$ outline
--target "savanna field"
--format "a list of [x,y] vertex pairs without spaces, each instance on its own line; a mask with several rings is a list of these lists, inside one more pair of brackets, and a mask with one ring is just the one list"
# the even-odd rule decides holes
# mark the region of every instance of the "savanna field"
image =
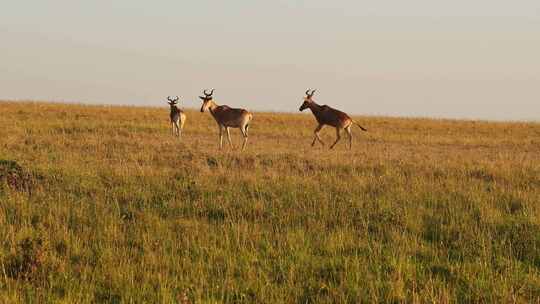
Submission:
[[[326,127],[321,134],[328,147],[310,147],[316,122],[311,114],[254,113],[247,149],[243,152],[218,149],[218,129],[210,114],[189,110],[182,140],[170,136],[167,108],[122,107],[0,102],[0,303],[406,303],[540,303],[540,124],[374,117],[355,117],[369,132],[353,128],[353,149],[348,151],[346,135],[333,151],[327,149],[335,137],[335,130]],[[241,143],[240,131],[234,128],[231,133],[237,148]]]

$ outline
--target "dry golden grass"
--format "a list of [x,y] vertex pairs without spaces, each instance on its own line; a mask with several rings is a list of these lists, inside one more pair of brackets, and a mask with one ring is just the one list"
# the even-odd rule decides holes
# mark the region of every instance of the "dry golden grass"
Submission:
[[[1,102],[0,107],[0,299],[6,302],[196,302],[273,303],[398,302],[539,302],[540,293],[540,124],[374,117],[355,117],[369,132],[354,129],[353,151],[347,150],[345,137],[335,150],[310,146],[315,122],[311,115],[255,113],[246,152],[217,149],[217,126],[208,113],[189,111],[182,141],[169,135],[168,109]],[[330,145],[336,133],[328,128],[323,131],[323,139]],[[235,145],[242,144],[239,130],[232,130]]]

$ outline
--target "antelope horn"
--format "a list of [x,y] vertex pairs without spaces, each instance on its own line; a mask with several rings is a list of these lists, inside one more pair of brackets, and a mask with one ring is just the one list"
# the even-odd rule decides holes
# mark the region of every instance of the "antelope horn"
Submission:
[[180,98],[177,96],[173,96],[175,97],[169,96],[168,95],[167,100],[174,104],[176,104],[176,101]]
[[169,96],[167,98],[170,102],[175,103],[176,103],[176,101],[180,98],[177,96],[173,97]]
[[312,97],[314,93],[316,90],[315,89],[310,92],[312,93],[309,93],[310,89],[309,88],[306,92],[306,94],[308,97]]
[[209,97],[213,95],[214,89],[213,90],[212,88],[210,93],[205,92],[207,91],[205,88],[204,92],[205,96]]

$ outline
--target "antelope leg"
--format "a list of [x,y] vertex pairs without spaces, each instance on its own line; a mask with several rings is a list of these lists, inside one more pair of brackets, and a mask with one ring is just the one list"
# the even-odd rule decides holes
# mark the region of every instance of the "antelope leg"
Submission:
[[219,126],[219,148],[222,149],[223,131],[223,127],[221,126]]
[[314,146],[317,139],[323,146],[325,145],[324,143],[319,136],[319,134],[320,130],[325,126],[321,124],[315,129],[314,133],[315,135],[312,144],[312,146]]
[[349,139],[349,149],[352,149],[352,133],[351,126],[347,126],[349,127],[345,128],[346,131]]
[[181,137],[181,128],[179,122],[176,123],[177,136],[180,137]]
[[242,136],[243,134],[244,139],[242,147],[242,151],[244,150],[248,140],[248,125],[247,125],[243,128],[241,128]]
[[339,128],[336,128],[336,135],[337,137],[335,141],[331,146],[330,149],[332,149],[339,141],[341,139],[340,130]]
[[229,127],[225,127],[227,133],[227,137],[229,144],[232,150],[233,148],[234,150],[234,147],[232,143],[230,135],[230,131]]

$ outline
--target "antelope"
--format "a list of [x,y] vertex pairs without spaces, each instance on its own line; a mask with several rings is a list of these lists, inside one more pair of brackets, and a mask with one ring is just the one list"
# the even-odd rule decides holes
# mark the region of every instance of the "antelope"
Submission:
[[362,131],[367,131],[366,129],[349,117],[346,113],[330,107],[326,105],[318,105],[312,98],[316,90],[311,91],[308,89],[305,94],[304,100],[298,111],[302,111],[309,108],[315,117],[318,123],[317,127],[314,131],[315,136],[311,145],[314,146],[317,140],[324,146],[324,142],[320,139],[319,133],[326,124],[335,128],[337,137],[334,143],[330,147],[332,150],[341,138],[340,133],[342,129],[345,129],[348,135],[349,141],[349,149],[352,149],[352,138],[351,125],[356,124]]
[[244,138],[242,146],[242,151],[244,150],[247,143],[249,125],[252,119],[253,114],[244,109],[236,108],[232,108],[226,105],[217,105],[213,100],[213,94],[214,90],[213,88],[209,94],[206,89],[203,92],[205,96],[198,96],[203,101],[200,111],[202,112],[209,111],[217,123],[219,128],[219,146],[221,150],[222,148],[223,131],[226,131],[229,144],[232,149],[234,149],[234,147],[231,140],[229,128],[239,128]]
[[181,132],[183,128],[184,124],[186,120],[186,116],[184,112],[177,106],[177,102],[179,98],[178,96],[173,97],[169,96],[168,95],[167,99],[170,106],[170,113],[171,133],[174,137],[175,135],[179,137],[181,136]]

